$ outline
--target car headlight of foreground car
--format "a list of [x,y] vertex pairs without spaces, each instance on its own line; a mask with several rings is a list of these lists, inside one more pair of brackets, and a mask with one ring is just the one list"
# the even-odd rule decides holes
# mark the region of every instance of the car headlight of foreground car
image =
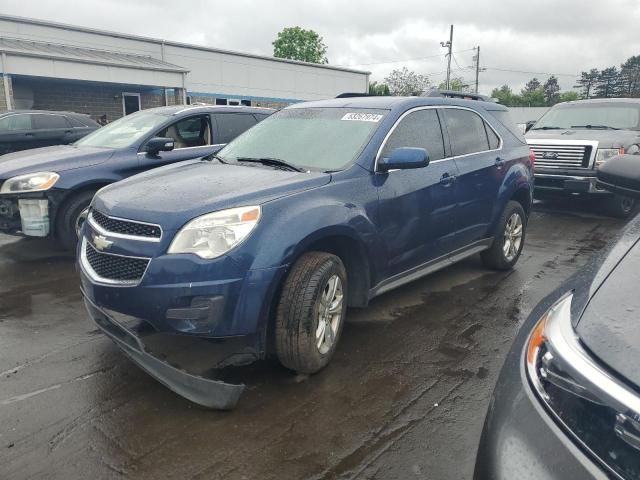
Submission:
[[11,178],[5,181],[0,189],[0,194],[19,193],[25,193],[43,191],[48,190],[54,186],[61,176],[54,172],[38,172],[36,173],[22,175]]
[[204,259],[213,259],[226,253],[242,242],[258,224],[261,216],[261,206],[249,206],[236,208],[215,212],[198,217],[186,224],[177,234],[168,250],[169,254],[189,253],[194,254]]
[[625,148],[604,148],[602,149],[598,149],[596,153],[596,157],[595,162],[596,167],[600,166],[608,160],[616,155],[620,155],[625,153]]
[[589,452],[601,466],[619,478],[637,478],[640,474],[640,396],[632,389],[595,361],[582,345],[572,325],[571,318],[571,305],[573,294],[569,293],[556,302],[539,320],[528,341],[526,353],[526,371],[533,388],[545,406],[581,447]]

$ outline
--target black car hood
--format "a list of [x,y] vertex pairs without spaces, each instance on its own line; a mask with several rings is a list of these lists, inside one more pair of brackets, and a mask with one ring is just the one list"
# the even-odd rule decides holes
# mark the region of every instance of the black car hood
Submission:
[[605,258],[593,279],[590,290],[591,295],[577,323],[576,330],[583,344],[602,362],[627,380],[640,387],[640,370],[637,365],[640,354],[640,296],[638,292],[640,281],[640,221],[635,219],[626,230],[621,239],[622,244],[615,247]]
[[526,135],[526,140],[536,141],[553,139],[554,140],[597,141],[599,148],[619,148],[628,146],[640,142],[640,132],[629,130],[612,130],[590,129],[559,129],[555,130],[530,130]]
[[196,160],[177,163],[134,176],[106,187],[99,192],[94,199],[94,208],[108,215],[162,225],[165,230],[179,228],[188,221],[200,215],[237,206],[259,205],[271,200],[321,186],[330,182],[331,174],[317,172],[303,173],[255,166],[222,165],[215,162]]
[[68,170],[95,165],[106,161],[115,153],[113,149],[86,147],[78,147],[71,145],[58,145],[6,154],[0,157],[0,179],[6,179],[23,174],[46,171],[51,171],[59,173]]

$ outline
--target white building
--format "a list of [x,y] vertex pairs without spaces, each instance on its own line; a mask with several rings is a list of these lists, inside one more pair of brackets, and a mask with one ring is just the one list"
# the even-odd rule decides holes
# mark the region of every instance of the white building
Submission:
[[240,104],[262,106],[281,106],[300,101],[330,98],[344,92],[367,92],[370,72],[286,60],[156,39],[4,15],[0,15],[0,110],[19,108],[74,111],[98,117],[104,115],[111,120],[141,108],[179,103]]

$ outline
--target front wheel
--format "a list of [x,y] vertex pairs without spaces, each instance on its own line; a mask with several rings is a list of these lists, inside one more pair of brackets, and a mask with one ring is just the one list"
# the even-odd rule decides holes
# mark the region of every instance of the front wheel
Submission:
[[522,206],[519,202],[513,201],[509,201],[499,220],[498,225],[491,248],[483,252],[481,256],[484,264],[489,268],[497,270],[509,270],[515,265],[522,251],[524,245],[526,229],[526,215]]
[[310,252],[305,254],[295,263],[284,284],[277,310],[275,332],[277,354],[280,361],[285,367],[300,373],[312,374],[325,367],[333,355],[341,334],[346,313],[347,299],[347,277],[344,265],[339,257],[325,252]]
[[635,199],[628,197],[619,195],[609,196],[607,207],[609,215],[619,218],[628,218],[634,210],[636,204]]
[[81,229],[88,216],[89,207],[95,193],[92,190],[87,192],[83,192],[73,197],[65,203],[57,214],[56,227],[56,236],[63,247],[68,250],[75,250]]

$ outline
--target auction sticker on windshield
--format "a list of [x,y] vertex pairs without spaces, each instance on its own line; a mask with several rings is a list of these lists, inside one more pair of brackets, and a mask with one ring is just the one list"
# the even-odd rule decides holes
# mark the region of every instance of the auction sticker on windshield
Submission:
[[362,113],[348,113],[343,116],[341,120],[358,121],[374,122],[375,123],[379,122],[384,116],[380,114]]

